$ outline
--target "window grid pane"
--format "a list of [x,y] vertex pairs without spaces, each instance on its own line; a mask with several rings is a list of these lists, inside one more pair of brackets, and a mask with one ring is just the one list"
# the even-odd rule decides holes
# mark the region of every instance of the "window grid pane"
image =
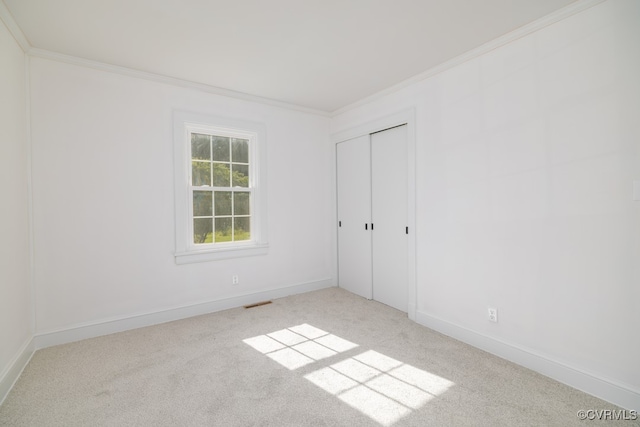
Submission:
[[212,174],[213,172],[212,182],[214,187],[230,187],[231,179],[230,163],[213,162],[212,167]]
[[234,241],[233,240],[232,218],[215,218],[215,243],[228,242]]
[[194,244],[204,244],[212,242],[213,232],[213,218],[196,218],[193,220],[194,234]]
[[231,177],[232,175],[232,187],[249,187],[249,165],[233,163],[231,165],[232,172]]
[[250,217],[234,217],[234,239],[237,241],[250,240]]
[[192,159],[211,161],[211,136],[203,134],[193,133],[191,136],[191,145]]
[[237,216],[246,215],[250,215],[250,194],[247,192],[234,192],[233,194],[234,208],[233,213]]
[[194,217],[209,217],[213,216],[212,192],[208,191],[193,191],[193,213]]
[[206,161],[202,161],[192,160],[192,186],[211,186],[211,163]]
[[249,147],[248,140],[244,139],[232,138],[231,141],[231,161],[235,163],[242,163],[249,164]]
[[212,154],[213,152],[212,160],[222,162],[230,162],[230,138],[217,136],[212,136],[213,143]]
[[233,210],[232,203],[232,192],[228,191],[214,191],[215,197],[214,195],[215,204],[214,209],[216,217],[224,216],[228,216],[232,215]]

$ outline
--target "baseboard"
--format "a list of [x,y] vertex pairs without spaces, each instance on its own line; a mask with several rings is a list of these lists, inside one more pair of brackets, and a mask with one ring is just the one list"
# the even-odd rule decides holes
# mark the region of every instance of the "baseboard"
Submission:
[[416,322],[429,328],[532,370],[565,384],[626,409],[640,411],[640,391],[635,389],[631,386],[576,368],[530,349],[511,343],[487,336],[420,311],[416,311]]
[[74,325],[63,329],[38,333],[34,337],[35,348],[39,349],[105,335],[168,322],[228,309],[235,308],[254,303],[322,289],[335,286],[333,279],[324,279],[310,282],[225,298],[146,313],[142,313],[124,317],[107,319],[85,324]]
[[408,313],[408,318],[413,321],[416,322],[416,308],[415,304],[409,304],[408,306],[408,310],[407,315]]
[[0,375],[0,406],[4,402],[10,391],[35,352],[33,338],[29,338],[22,346],[8,365]]

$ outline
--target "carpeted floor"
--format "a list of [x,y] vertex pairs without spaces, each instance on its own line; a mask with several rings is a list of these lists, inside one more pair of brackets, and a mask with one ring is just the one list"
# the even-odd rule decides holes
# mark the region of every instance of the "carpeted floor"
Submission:
[[625,426],[640,425],[639,421],[580,421],[576,415],[579,410],[616,410],[620,408],[433,331],[408,320],[405,314],[373,301],[365,300],[335,287],[276,300],[271,304],[249,309],[240,308],[49,348],[37,352],[0,409],[0,426],[478,426]]

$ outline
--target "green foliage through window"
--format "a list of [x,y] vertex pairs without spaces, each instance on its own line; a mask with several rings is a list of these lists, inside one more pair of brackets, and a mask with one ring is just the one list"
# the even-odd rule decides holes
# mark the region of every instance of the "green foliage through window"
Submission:
[[249,152],[250,148],[249,141],[244,139],[197,133],[191,133],[191,153],[192,173],[191,177],[193,210],[193,244],[206,244],[251,240],[251,200]]

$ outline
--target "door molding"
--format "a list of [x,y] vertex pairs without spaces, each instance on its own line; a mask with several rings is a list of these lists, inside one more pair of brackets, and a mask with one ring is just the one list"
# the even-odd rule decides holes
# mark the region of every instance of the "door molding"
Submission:
[[[351,128],[332,134],[331,139],[335,154],[335,145],[347,140],[381,131],[401,125],[407,125],[407,206],[409,232],[407,242],[408,265],[407,278],[407,311],[409,319],[416,321],[417,288],[416,277],[416,155],[415,108],[410,108],[385,116],[381,117]],[[336,210],[336,222],[337,220],[337,208]]]

